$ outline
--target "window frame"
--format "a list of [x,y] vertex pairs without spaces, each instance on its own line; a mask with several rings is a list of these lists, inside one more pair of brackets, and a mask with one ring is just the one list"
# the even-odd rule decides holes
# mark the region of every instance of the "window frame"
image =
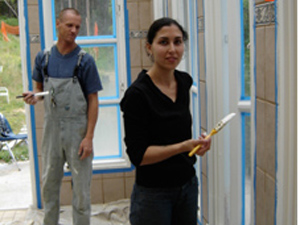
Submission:
[[[115,26],[113,31],[113,35],[95,36],[81,36],[76,38],[76,43],[83,48],[88,47],[97,47],[105,45],[112,45],[116,48],[117,54],[116,60],[117,60],[115,67],[117,67],[116,75],[119,81],[116,87],[117,92],[115,97],[99,97],[99,109],[112,105],[117,107],[119,142],[120,142],[119,149],[120,154],[118,156],[114,155],[111,157],[107,157],[95,156],[93,163],[93,173],[98,173],[117,172],[124,171],[122,172],[130,171],[134,169],[126,153],[126,147],[123,140],[124,134],[123,119],[119,108],[119,104],[125,92],[125,87],[127,87],[127,82],[129,81],[128,76],[130,76],[130,59],[126,56],[128,56],[129,47],[128,43],[129,39],[127,30],[128,29],[128,17],[126,5],[126,0],[111,0],[115,6],[111,13],[116,13],[113,16],[113,23]],[[41,49],[49,48],[56,43],[55,32],[55,21],[56,21],[54,13],[54,0],[49,1],[41,1],[42,13],[41,19],[43,19],[41,27]],[[65,175],[70,175],[69,171],[65,170]],[[98,119],[98,123],[102,123]]]

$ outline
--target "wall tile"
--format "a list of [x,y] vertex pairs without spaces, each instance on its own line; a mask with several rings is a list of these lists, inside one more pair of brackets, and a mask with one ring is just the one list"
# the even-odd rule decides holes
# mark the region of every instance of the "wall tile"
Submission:
[[201,166],[202,170],[202,174],[206,176],[208,176],[207,171],[207,166],[208,154],[205,154],[205,155],[201,157],[202,163],[202,168]]
[[199,33],[198,36],[199,43],[198,41],[199,49],[199,57],[200,73],[200,80],[205,81],[206,77],[205,70],[205,57],[204,40],[204,33]]
[[276,129],[275,125],[276,119],[275,121],[276,115],[276,106],[270,103],[266,103],[265,106],[265,152],[266,150],[265,162],[266,172],[275,179],[275,146],[276,142],[275,137],[275,129]]
[[141,71],[141,68],[132,68],[131,71],[131,82],[134,82],[138,76],[138,75]]
[[208,194],[207,181],[207,177],[202,175],[202,191],[203,195],[202,202],[203,212],[203,216],[208,222]]
[[268,176],[266,176],[265,181],[266,188],[265,193],[265,198],[266,202],[265,203],[266,213],[265,215],[266,221],[265,225],[273,225],[274,223],[274,219],[275,201],[275,183],[274,179]]
[[110,179],[103,179],[103,183],[104,199],[104,203],[108,203],[109,202],[118,200],[126,198],[125,197],[125,189],[124,182],[125,184],[124,178],[114,178]]
[[197,4],[198,10],[197,8],[198,12],[198,17],[204,16],[203,15],[203,0],[197,0]]
[[135,177],[135,169],[129,172],[125,172],[124,174],[126,178],[129,177]]
[[70,204],[72,201],[72,195],[73,193],[71,185],[71,181],[63,181],[61,187],[60,200],[61,205],[70,205]]
[[256,95],[259,97],[264,99],[265,97],[265,28],[263,27],[261,27],[256,29]]
[[[31,57],[30,57],[32,69],[34,66],[35,58],[37,54],[41,49],[40,43],[31,43],[30,46]],[[31,71],[32,73],[32,70]]]
[[[35,125],[37,129],[41,129],[43,128],[44,120],[44,103],[45,102],[41,101],[39,102],[34,106],[35,114]],[[35,86],[35,82],[33,82],[34,87]]]
[[130,39],[130,53],[131,63],[131,67],[140,67],[142,65],[141,54],[141,46],[140,39]]
[[38,5],[38,0],[27,0],[28,5],[35,5],[33,4]]
[[265,171],[266,166],[265,163],[265,154],[266,156],[265,144],[266,140],[265,139],[265,131],[266,133],[265,126],[265,104],[263,101],[259,100],[257,100],[256,103],[257,104],[256,109],[257,119],[256,124],[257,128],[256,131],[257,151],[257,166],[261,169]]
[[135,177],[127,177],[125,180],[125,198],[129,198],[131,197],[132,189],[133,191],[133,186],[135,182]]
[[144,29],[148,30],[148,29],[151,24],[153,20],[152,7],[152,3],[150,2],[140,2],[139,5],[139,13],[140,29]]
[[122,172],[120,173],[112,173],[102,174],[103,179],[110,178],[123,178],[124,177],[124,173]]
[[137,31],[139,28],[139,19],[138,8],[138,4],[133,2],[128,2],[127,5],[129,21],[129,29],[132,30],[136,29]]
[[266,217],[265,198],[265,177],[263,171],[262,171],[258,169],[256,171],[256,202],[255,200],[256,206],[255,205],[256,214],[256,225],[266,225]]
[[39,156],[41,156],[41,150],[42,142],[43,132],[43,128],[37,128],[36,131],[36,138],[38,153]]
[[268,101],[276,102],[275,101],[275,26],[270,26],[265,28],[265,48],[266,46],[265,52],[266,50],[265,59],[265,96]]
[[94,204],[100,204],[104,203],[103,188],[103,184],[102,179],[95,179],[93,175],[93,178],[91,184],[91,203]]
[[38,5],[28,5],[28,19],[30,24],[29,29],[29,33],[32,34],[39,34],[40,29],[39,31],[40,26],[39,23],[39,19],[36,18],[39,18],[39,14]]
[[200,96],[201,112],[201,125],[202,129],[207,130],[207,116],[206,109],[207,111],[206,106],[206,84],[204,82],[200,82]]

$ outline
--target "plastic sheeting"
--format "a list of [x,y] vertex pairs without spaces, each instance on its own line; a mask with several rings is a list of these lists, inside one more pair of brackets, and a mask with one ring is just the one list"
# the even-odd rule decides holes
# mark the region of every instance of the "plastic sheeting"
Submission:
[[[91,220],[91,225],[100,225],[98,224],[105,225],[130,225],[129,220],[130,199],[123,199],[117,201],[108,203],[106,204],[92,205]],[[26,216],[25,221],[16,221],[5,224],[6,225],[42,225],[43,217],[44,214],[42,210],[34,208],[29,208]],[[61,206],[60,211],[60,216],[59,225],[72,225],[72,206]]]

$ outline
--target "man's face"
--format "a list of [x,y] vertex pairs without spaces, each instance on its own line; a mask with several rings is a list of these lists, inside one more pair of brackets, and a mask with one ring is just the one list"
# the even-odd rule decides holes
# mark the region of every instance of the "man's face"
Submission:
[[81,23],[81,17],[80,15],[76,15],[74,12],[70,11],[66,11],[63,15],[61,19],[57,19],[56,26],[58,33],[58,39],[69,43],[73,43],[79,32]]

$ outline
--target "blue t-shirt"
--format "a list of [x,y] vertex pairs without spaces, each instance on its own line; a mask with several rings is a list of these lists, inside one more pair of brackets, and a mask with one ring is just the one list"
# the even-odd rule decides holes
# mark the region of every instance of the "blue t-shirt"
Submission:
[[[78,60],[78,53],[80,52],[81,48],[78,46],[71,52],[65,55],[60,54],[56,46],[53,46],[50,51],[48,66],[48,76],[55,78],[71,78],[72,76]],[[87,53],[82,57],[78,73],[78,78],[84,94],[87,97],[89,94],[97,92],[103,89],[102,85],[96,65],[94,60],[92,56]],[[44,74],[43,69],[45,65],[45,55],[44,51],[40,51],[37,55],[35,59],[35,64],[32,77],[35,81],[43,83],[44,79]]]

